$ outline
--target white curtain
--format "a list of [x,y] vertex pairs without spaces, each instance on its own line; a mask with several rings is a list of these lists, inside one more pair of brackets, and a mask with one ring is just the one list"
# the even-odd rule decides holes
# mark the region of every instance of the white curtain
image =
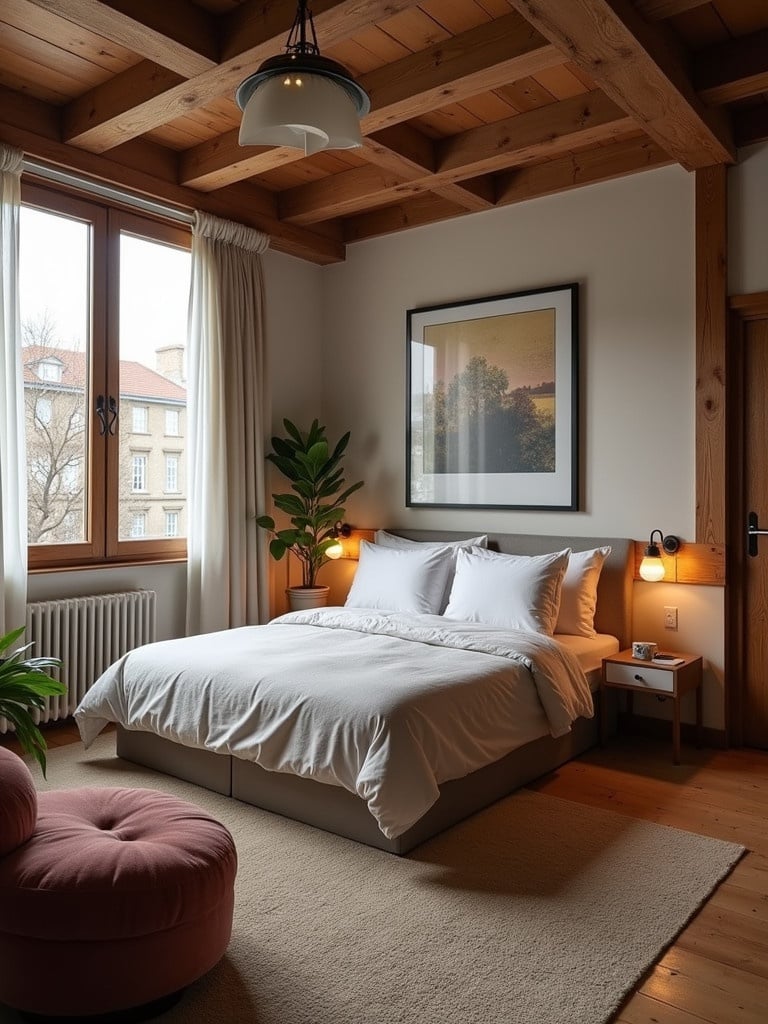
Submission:
[[23,153],[0,142],[0,635],[24,624],[27,587],[27,537],[25,437],[19,289],[19,241],[21,176]]
[[260,253],[268,249],[269,237],[255,230],[197,212],[193,228],[188,365],[189,512],[188,519],[187,630],[190,635],[265,621],[268,616],[268,556],[266,540],[255,525],[255,516],[265,508],[265,442],[269,421],[264,325],[264,289]]

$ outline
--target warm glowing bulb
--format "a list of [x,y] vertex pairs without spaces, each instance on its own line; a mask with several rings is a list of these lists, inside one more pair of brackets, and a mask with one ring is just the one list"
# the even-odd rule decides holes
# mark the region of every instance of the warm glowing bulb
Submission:
[[295,81],[296,86],[302,86],[302,81],[300,78],[296,78]]
[[325,554],[328,559],[336,560],[341,558],[344,554],[343,547],[340,541],[338,539],[326,550]]
[[291,84],[291,80],[290,76],[289,76],[284,79],[284,83],[282,83],[286,86],[290,86]]
[[663,579],[665,575],[665,569],[661,558],[647,555],[642,559],[639,568],[639,574],[643,580],[650,582],[657,582]]

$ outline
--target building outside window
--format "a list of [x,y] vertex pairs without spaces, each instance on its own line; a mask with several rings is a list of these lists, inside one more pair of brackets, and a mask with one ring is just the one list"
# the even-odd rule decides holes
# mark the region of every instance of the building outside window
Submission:
[[148,409],[146,406],[136,405],[132,407],[132,433],[148,433]]
[[141,538],[146,536],[146,532],[147,518],[146,513],[133,513],[130,534],[132,538]]
[[132,464],[132,492],[143,492],[147,490],[147,457],[144,453],[137,455],[133,455]]

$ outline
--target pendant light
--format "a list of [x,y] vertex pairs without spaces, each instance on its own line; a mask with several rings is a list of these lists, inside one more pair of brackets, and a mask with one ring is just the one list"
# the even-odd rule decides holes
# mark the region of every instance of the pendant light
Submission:
[[312,14],[307,8],[307,0],[299,0],[295,19],[285,46],[285,53],[265,60],[256,72],[245,79],[237,89],[236,100],[243,113],[239,136],[240,145],[280,146],[302,149],[306,156],[325,149],[348,149],[362,146],[359,119],[370,111],[370,98],[341,64],[320,55]]

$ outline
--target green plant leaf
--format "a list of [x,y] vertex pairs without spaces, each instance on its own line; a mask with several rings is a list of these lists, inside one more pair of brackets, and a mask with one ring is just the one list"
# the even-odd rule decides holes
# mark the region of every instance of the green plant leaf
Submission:
[[287,549],[285,543],[277,538],[275,538],[270,543],[269,549],[272,556],[276,561],[281,560]]
[[274,521],[271,516],[263,515],[257,517],[256,520],[257,526],[261,527],[261,528],[274,531],[275,525]]
[[304,442],[301,434],[297,427],[292,422],[284,417],[283,424],[286,430],[295,440],[299,446],[303,447]]
[[[0,638],[0,652],[9,648],[22,636],[25,630],[25,626],[21,626]],[[27,647],[32,646],[29,643]]]
[[292,494],[281,494],[272,496],[277,508],[291,515],[303,515],[305,511],[305,506],[301,499]]

